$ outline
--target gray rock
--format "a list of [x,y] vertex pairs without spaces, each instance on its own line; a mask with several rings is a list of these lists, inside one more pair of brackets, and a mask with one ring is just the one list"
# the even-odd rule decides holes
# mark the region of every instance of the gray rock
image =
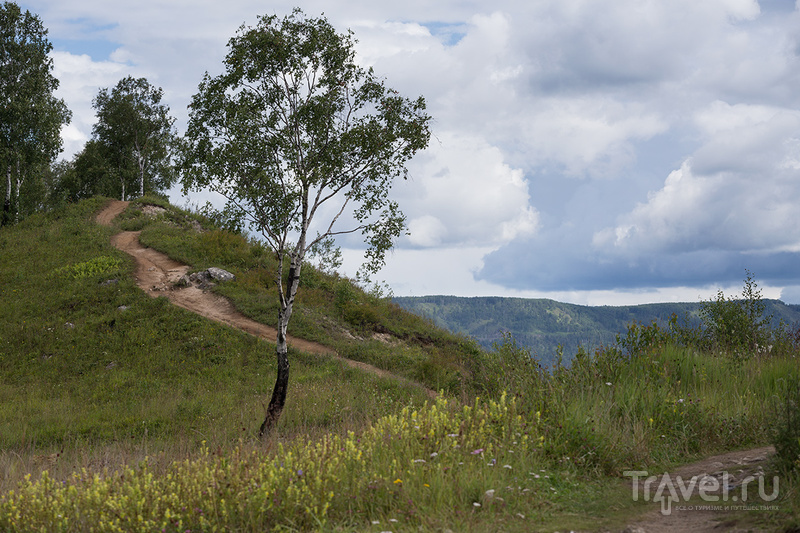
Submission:
[[234,275],[226,270],[215,267],[212,267],[207,270],[209,276],[215,280],[219,282],[225,282],[230,281],[235,279]]
[[211,278],[207,270],[204,271],[196,272],[189,275],[188,278],[190,282],[198,284],[208,283],[211,279]]
[[176,289],[193,285],[203,290],[205,290],[215,286],[216,282],[224,282],[234,280],[235,276],[231,273],[223,269],[215,267],[212,267],[206,270],[193,273],[187,276],[182,276],[175,284]]

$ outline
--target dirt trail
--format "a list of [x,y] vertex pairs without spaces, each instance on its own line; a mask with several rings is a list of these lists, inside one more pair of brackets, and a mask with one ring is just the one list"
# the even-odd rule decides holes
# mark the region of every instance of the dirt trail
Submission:
[[[668,514],[662,513],[662,503],[653,502],[653,509],[649,511],[625,530],[629,533],[702,533],[740,531],[756,532],[760,531],[749,525],[739,524],[738,517],[741,515],[734,510],[717,510],[708,508],[723,505],[723,473],[727,474],[728,486],[727,496],[729,505],[738,506],[747,506],[753,508],[761,506],[769,506],[770,502],[762,500],[759,496],[758,476],[764,474],[764,467],[769,458],[774,452],[774,448],[770,446],[747,450],[727,453],[706,458],[702,460],[676,469],[669,474],[681,501],[671,503]],[[712,477],[719,482],[719,489],[715,491],[706,491],[706,493],[718,497],[719,501],[705,501],[699,497],[699,481],[706,476]],[[697,475],[698,483],[692,492],[693,500],[686,502],[676,481],[676,476],[680,477],[688,491],[692,477]],[[747,483],[747,501],[742,501],[742,482],[752,475],[756,480]],[[658,481],[651,486],[650,497],[652,499],[663,476],[657,475]],[[643,498],[643,479],[638,479],[639,497]],[[766,489],[768,495],[772,490]]]
[[[114,235],[111,240],[112,245],[130,255],[135,259],[137,267],[135,273],[137,285],[152,297],[164,296],[176,305],[205,317],[228,325],[274,343],[277,338],[277,332],[274,328],[255,321],[238,312],[226,298],[193,286],[177,288],[173,284],[189,271],[190,267],[177,262],[160,252],[142,245],[139,240],[140,231],[126,231]],[[294,348],[305,352],[329,356],[341,361],[351,367],[359,369],[377,376],[391,379],[423,388],[430,398],[436,396],[435,391],[426,388],[419,384],[368,364],[343,358],[330,348],[318,343],[288,335],[288,343]],[[129,202],[113,201],[96,216],[97,224],[110,225],[114,218],[127,208]]]

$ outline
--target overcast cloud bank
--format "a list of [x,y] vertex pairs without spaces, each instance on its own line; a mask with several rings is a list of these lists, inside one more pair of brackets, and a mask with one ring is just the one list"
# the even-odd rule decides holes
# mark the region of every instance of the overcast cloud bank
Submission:
[[[413,0],[395,5],[365,2],[314,2],[299,4],[309,16],[324,14],[340,29],[352,28],[358,40],[359,58],[407,96],[425,95],[434,119],[431,148],[411,162],[412,179],[397,186],[394,194],[408,216],[411,235],[401,240],[382,275],[398,295],[442,293],[461,295],[500,294],[549,297],[579,303],[629,303],[709,297],[717,286],[740,287],[747,267],[767,287],[765,295],[800,304],[800,224],[794,206],[800,203],[800,15],[794,2],[740,0],[576,1],[422,2]],[[41,16],[55,46],[54,59],[63,97],[76,116],[64,133],[68,157],[84,145],[95,119],[90,103],[100,87],[110,87],[126,75],[143,76],[165,90],[165,98],[182,125],[186,118],[186,107],[204,72],[219,73],[226,43],[242,23],[255,24],[257,14],[289,14],[293,3],[264,4],[246,1],[184,3],[146,0],[128,5],[88,0],[36,0],[20,4]],[[357,263],[357,244],[345,240],[347,265]]]

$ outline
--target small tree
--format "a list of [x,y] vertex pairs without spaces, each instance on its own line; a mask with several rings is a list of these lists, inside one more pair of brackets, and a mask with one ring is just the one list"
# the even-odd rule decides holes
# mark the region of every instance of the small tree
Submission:
[[58,185],[59,191],[70,201],[76,201],[98,195],[125,199],[127,195],[126,181],[131,181],[131,172],[127,172],[112,162],[112,155],[108,147],[97,139],[90,139],[84,146],[83,150],[77,154],[71,163],[71,172],[64,174]]
[[162,191],[171,186],[175,179],[171,164],[171,155],[177,135],[174,126],[175,119],[169,115],[169,107],[161,102],[164,90],[152,86],[145,78],[135,78],[128,76],[120,81],[110,92],[107,88],[101,89],[93,103],[98,119],[93,129],[93,137],[102,147],[113,173],[121,183],[122,199],[137,183],[139,196],[143,196],[146,190]]
[[356,64],[352,33],[338,34],[325,18],[306,19],[300,9],[281,20],[274,16],[260,17],[256,28],[244,27],[229,41],[224,74],[211,78],[207,73],[191,103],[183,181],[185,190],[212,189],[227,198],[227,210],[261,235],[277,259],[276,283],[279,289],[278,337],[276,350],[278,367],[274,390],[258,435],[263,436],[277,423],[285,403],[289,377],[289,364],[286,337],[304,260],[310,249],[320,250],[337,235],[362,231],[367,245],[367,270],[375,271],[382,266],[385,253],[405,228],[405,216],[388,196],[394,179],[407,176],[406,161],[429,144],[429,122],[424,99],[408,100],[386,86],[382,80]]
[[746,271],[746,275],[741,299],[726,298],[722,290],[718,291],[716,298],[701,303],[700,314],[706,338],[709,343],[716,347],[728,350],[754,350],[760,345],[764,345],[768,340],[771,333],[769,326],[772,316],[764,316],[766,305],[762,299],[761,292],[750,271]]

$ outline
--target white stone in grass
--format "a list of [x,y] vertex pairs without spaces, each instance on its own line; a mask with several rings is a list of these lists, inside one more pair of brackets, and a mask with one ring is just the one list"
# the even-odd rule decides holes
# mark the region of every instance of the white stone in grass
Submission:
[[235,279],[235,276],[231,273],[223,269],[215,267],[211,267],[207,270],[210,277],[219,282],[224,282],[229,281]]

